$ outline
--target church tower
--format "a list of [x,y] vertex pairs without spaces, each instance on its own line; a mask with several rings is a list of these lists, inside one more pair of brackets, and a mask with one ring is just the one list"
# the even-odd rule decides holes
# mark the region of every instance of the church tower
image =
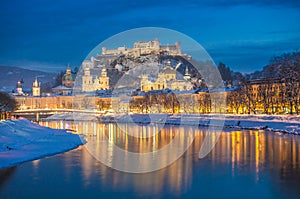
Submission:
[[106,69],[102,69],[101,73],[100,82],[100,89],[109,89],[109,77],[107,75],[107,71]]
[[191,78],[188,70],[188,66],[186,66],[185,70],[185,74],[183,78],[185,79],[183,80],[190,81]]
[[69,88],[73,87],[75,82],[75,77],[72,73],[70,66],[68,64],[67,70],[66,68],[66,72],[63,76],[62,81],[62,85]]
[[142,74],[141,80],[141,84],[140,82],[141,87],[141,91],[143,91],[147,92],[149,89],[149,85],[148,76],[149,75],[145,74],[143,76]]
[[22,93],[23,95],[23,89],[22,91],[23,84],[23,80],[21,80],[17,82],[16,90],[17,94],[21,95]]
[[68,66],[66,70],[66,74],[69,75],[71,74],[71,69],[69,65]]
[[32,96],[40,96],[40,82],[38,82],[37,77],[33,83],[32,88]]
[[90,69],[89,68],[85,68],[84,71],[84,75],[82,77],[82,91],[89,92],[93,90],[93,84],[92,77],[90,73]]

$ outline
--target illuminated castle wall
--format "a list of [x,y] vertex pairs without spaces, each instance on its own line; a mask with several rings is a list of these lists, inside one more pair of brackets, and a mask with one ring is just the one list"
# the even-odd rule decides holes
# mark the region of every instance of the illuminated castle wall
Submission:
[[165,52],[170,55],[181,55],[181,51],[180,42],[175,42],[175,44],[173,45],[160,45],[160,41],[157,39],[153,40],[155,41],[142,42],[144,41],[135,42],[133,48],[127,48],[126,46],[122,47],[118,47],[117,49],[106,49],[104,46],[102,49],[102,55],[121,55],[119,54],[129,55],[134,57],[138,57],[141,55],[154,54],[158,54],[164,52]]

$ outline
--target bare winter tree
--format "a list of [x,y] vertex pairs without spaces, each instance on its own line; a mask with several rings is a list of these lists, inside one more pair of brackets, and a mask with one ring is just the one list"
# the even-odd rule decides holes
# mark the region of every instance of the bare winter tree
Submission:
[[205,114],[206,113],[210,113],[211,111],[211,102],[210,95],[207,93],[201,93],[200,95],[199,93],[197,100],[199,108],[199,113]]
[[272,64],[276,66],[277,66],[281,80],[285,87],[284,92],[285,101],[287,102],[289,108],[289,113],[292,114],[294,113],[299,114],[300,96],[299,98],[300,92],[300,52],[295,52],[293,53],[284,54],[282,55],[274,58]]
[[248,112],[249,115],[251,112],[255,114],[257,113],[257,110],[256,110],[258,99],[255,92],[254,93],[253,88],[250,83],[251,82],[245,82],[241,85],[240,90],[240,92],[243,97],[245,100],[245,104],[247,108]]
[[237,90],[230,92],[228,96],[227,97],[227,102],[228,106],[232,108],[235,112],[236,114],[240,114],[239,113],[240,108],[242,108],[245,102],[244,96],[241,92],[239,88],[238,90]]
[[14,111],[17,107],[17,102],[6,93],[4,93],[0,92],[0,119],[6,119],[6,113],[10,113]]
[[179,109],[179,105],[180,105],[178,101],[177,96],[173,93],[171,93],[167,95],[167,107],[165,107],[173,113],[177,113]]
[[265,114],[269,114],[269,111],[273,103],[273,101],[272,100],[275,93],[273,88],[274,84],[275,84],[274,79],[266,79],[263,83],[259,85],[257,89],[257,93],[258,103],[262,105],[263,107],[263,111]]

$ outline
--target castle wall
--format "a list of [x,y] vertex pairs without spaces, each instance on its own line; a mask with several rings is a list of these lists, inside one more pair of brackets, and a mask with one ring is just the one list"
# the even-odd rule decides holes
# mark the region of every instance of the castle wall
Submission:
[[160,41],[156,39],[157,40],[145,42],[135,42],[133,48],[120,47],[116,49],[110,49],[102,48],[102,55],[118,55],[120,54],[131,55],[135,57],[137,57],[143,54],[150,54],[154,53],[155,54],[159,54],[161,50],[162,51],[166,51],[170,53],[168,54],[180,55],[181,53],[180,44],[179,42],[175,42],[175,45],[167,46],[160,46]]

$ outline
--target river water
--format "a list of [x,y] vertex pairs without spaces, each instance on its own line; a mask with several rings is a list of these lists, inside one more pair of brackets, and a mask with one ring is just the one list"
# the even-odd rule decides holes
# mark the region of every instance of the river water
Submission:
[[[148,152],[166,146],[178,134],[182,143],[189,139],[188,135],[193,135],[194,139],[187,151],[176,161],[170,165],[157,171],[141,174],[132,174],[114,170],[95,159],[84,146],[68,152],[26,163],[0,171],[0,198],[90,198],[218,198],[300,198],[300,136],[285,135],[257,130],[230,131],[225,129],[212,151],[204,159],[199,159],[199,150],[206,135],[207,129],[197,127],[169,125],[164,126],[156,136],[145,139],[139,139],[132,136],[127,136],[121,132],[116,124],[102,124],[87,122],[75,123],[59,121],[55,122],[44,122],[40,124],[54,128],[74,129],[77,133],[84,134],[89,141],[105,137],[110,139],[113,143],[126,150],[134,152]],[[137,133],[150,134],[158,130],[154,127],[131,124],[125,128]]]

